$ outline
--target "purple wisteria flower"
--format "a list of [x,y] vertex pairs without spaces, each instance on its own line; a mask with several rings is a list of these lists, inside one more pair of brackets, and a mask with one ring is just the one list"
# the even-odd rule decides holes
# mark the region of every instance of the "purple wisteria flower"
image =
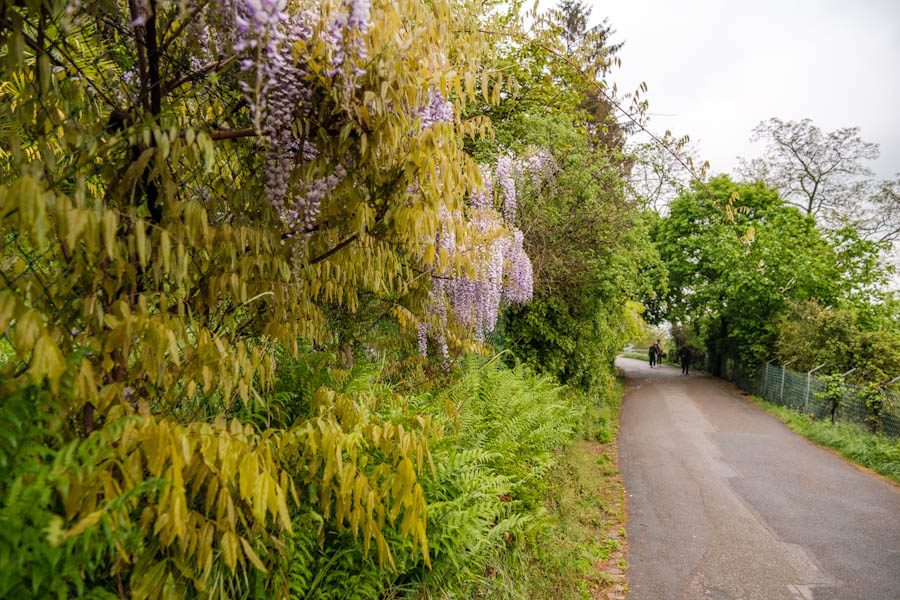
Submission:
[[478,209],[483,209],[491,207],[492,203],[493,191],[492,173],[490,167],[486,165],[481,165],[480,169],[483,182],[483,187],[471,192],[469,202],[472,207]]
[[[482,257],[476,273],[433,272],[429,309],[434,314],[440,311],[440,323],[446,323],[446,311],[449,306],[457,323],[471,331],[475,340],[482,341],[485,335],[495,329],[502,304],[525,304],[533,298],[533,266],[524,249],[524,234],[513,226],[516,207],[516,183],[527,172],[539,172],[543,178],[552,164],[549,154],[539,152],[521,161],[515,161],[506,156],[499,159],[493,175],[488,167],[482,165],[483,188],[470,193],[469,205],[477,211],[469,215],[469,222],[491,239],[488,246],[468,249],[475,255]],[[452,255],[457,249],[455,241],[448,233],[450,220],[463,218],[460,214],[452,215],[442,208],[440,227],[434,243],[439,254],[443,247]],[[498,220],[491,208],[492,182],[495,178],[502,190],[505,227],[499,229],[506,232],[496,236]],[[420,352],[427,353],[427,338],[442,339],[442,330],[432,331],[426,326],[419,330]]]
[[503,214],[507,224],[511,225],[514,223],[516,210],[516,187],[513,175],[513,162],[511,158],[507,157],[500,157],[497,162],[495,173],[497,180],[502,190],[503,196]]
[[430,89],[428,101],[424,106],[420,108],[418,115],[422,120],[420,131],[439,123],[454,121],[454,112],[453,105],[450,101],[445,99],[441,93],[435,89]]
[[[350,59],[356,64],[364,62],[368,57],[362,36],[368,32],[370,19],[371,4],[370,0],[344,0],[342,7],[347,12],[338,12],[329,23],[325,32],[325,38],[329,46],[329,51],[331,66],[326,72],[329,77],[333,78],[340,74],[346,62]],[[356,66],[353,70],[353,75],[360,76],[365,72]]]
[[533,294],[533,269],[532,264],[523,247],[524,235],[520,230],[514,230],[512,243],[507,256],[508,268],[507,276],[504,282],[503,297],[510,304],[524,304],[532,300]]

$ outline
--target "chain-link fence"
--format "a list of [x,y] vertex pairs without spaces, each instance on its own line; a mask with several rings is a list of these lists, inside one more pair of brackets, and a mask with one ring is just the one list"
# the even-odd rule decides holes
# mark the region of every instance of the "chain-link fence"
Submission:
[[818,419],[832,419],[860,423],[871,429],[896,437],[900,437],[900,394],[893,390],[887,389],[880,390],[877,406],[870,400],[867,404],[863,388],[850,384],[843,384],[842,393],[832,401],[826,398],[827,381],[814,372],[795,372],[786,365],[765,364],[760,365],[755,376],[751,376],[735,365],[726,375],[743,389],[768,401],[788,407]]

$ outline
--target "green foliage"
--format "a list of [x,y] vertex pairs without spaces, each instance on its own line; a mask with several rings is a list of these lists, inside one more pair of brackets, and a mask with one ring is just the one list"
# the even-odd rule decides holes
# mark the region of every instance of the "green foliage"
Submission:
[[836,422],[836,415],[842,404],[847,390],[843,375],[839,374],[825,375],[821,377],[825,385],[825,390],[820,393],[816,393],[815,397],[825,402],[830,415],[832,424]]
[[3,395],[0,413],[0,568],[0,596],[9,598],[48,597],[113,597],[111,593],[95,582],[95,576],[106,577],[106,565],[115,557],[114,542],[127,543],[129,535],[111,531],[108,524],[91,535],[70,538],[61,543],[51,544],[48,539],[48,525],[58,522],[59,498],[57,490],[67,484],[67,473],[84,469],[96,455],[106,454],[102,448],[76,445],[72,443],[61,446],[59,436],[53,432],[60,426],[53,407],[39,389],[29,387]]
[[814,297],[824,305],[853,306],[869,304],[873,288],[887,275],[878,258],[878,248],[847,230],[827,236],[817,229],[815,221],[782,201],[776,192],[760,184],[735,183],[724,175],[711,180],[707,187],[716,198],[733,200],[726,206],[712,199],[707,191],[698,185],[674,200],[669,215],[654,228],[654,240],[668,271],[669,288],[664,304],[657,307],[657,318],[666,318],[675,323],[689,324],[703,340],[715,374],[722,374],[727,358],[745,365],[754,365],[770,353],[775,341],[775,334],[771,326],[776,317],[787,310],[791,300],[804,301]]
[[[291,161],[286,176],[292,195],[301,195],[327,174],[346,172],[302,235],[289,228],[267,193],[268,153],[276,149],[254,110],[241,55],[210,62],[190,28],[190,4],[154,1],[140,24],[132,13],[142,2],[0,2],[0,332],[0,596],[18,597],[247,598],[375,598],[412,592],[435,596],[480,585],[486,569],[539,524],[541,492],[556,450],[569,442],[585,410],[580,396],[525,367],[473,362],[443,374],[409,355],[412,330],[432,317],[424,310],[432,268],[474,273],[489,236],[472,223],[465,200],[482,181],[474,157],[542,145],[562,163],[556,189],[531,189],[520,219],[530,227],[528,251],[541,251],[542,294],[534,312],[510,312],[512,356],[579,386],[601,390],[611,382],[610,362],[621,341],[623,303],[636,288],[639,269],[658,267],[639,216],[622,199],[621,130],[608,120],[610,108],[570,68],[551,62],[538,43],[497,47],[491,28],[504,28],[516,40],[518,16],[479,2],[376,2],[358,50],[367,56],[350,86],[327,74],[330,57],[323,34],[340,1],[315,3],[310,42],[293,46],[314,111],[295,107],[286,137],[312,159]],[[454,119],[421,129],[412,113],[435,90],[454,104]],[[469,250],[450,258],[432,243],[443,213],[454,214],[450,234]],[[451,320],[441,324],[456,355],[485,349]],[[602,38],[575,30],[595,69],[606,70]],[[384,362],[376,367],[362,359],[370,350]]]
[[620,383],[613,385],[603,397],[589,399],[579,438],[562,456],[559,462],[547,475],[548,481],[545,503],[550,519],[549,525],[538,533],[522,576],[525,585],[521,597],[567,600],[579,600],[592,597],[591,588],[602,588],[604,582],[603,573],[598,571],[598,561],[607,560],[618,544],[616,540],[606,537],[607,532],[624,519],[623,491],[613,461],[595,442],[614,443],[619,411],[619,398],[622,388]]
[[[307,359],[286,364],[277,387],[286,419],[299,419],[295,411],[310,410],[307,398],[314,396],[316,385],[349,393],[354,390],[374,394],[379,400],[367,406],[386,431],[389,424],[414,430],[418,421],[435,424],[428,431],[426,460],[430,465],[418,475],[428,513],[428,560],[416,553],[408,538],[390,528],[385,533],[394,568],[386,568],[366,554],[361,540],[325,517],[317,498],[318,485],[314,481],[298,488],[299,505],[292,517],[293,533],[287,539],[283,565],[273,575],[287,580],[292,598],[379,598],[386,594],[400,595],[411,592],[439,598],[450,591],[458,593],[490,583],[483,578],[487,566],[498,562],[539,525],[545,473],[555,462],[555,451],[569,443],[586,409],[580,397],[521,366],[511,370],[498,360],[468,359],[450,388],[401,395],[391,389],[374,366],[360,363],[349,371],[336,369],[326,355],[310,354]],[[359,448],[360,464],[377,465],[384,454],[369,442]]]
[[623,200],[621,181],[613,150],[593,145],[590,137],[568,120],[533,118],[530,138],[550,149],[558,162],[554,185],[540,191],[523,210],[522,218],[527,230],[526,245],[534,266],[536,295],[532,304],[506,312],[507,345],[516,357],[536,365],[565,383],[587,388],[600,384],[595,378],[608,369],[625,340],[626,302],[640,292],[649,296],[652,292],[642,274],[658,265],[655,249],[649,242],[647,229],[639,213]]
[[838,308],[826,308],[815,300],[791,303],[783,314],[774,320],[773,328],[777,333],[774,347],[783,363],[796,358],[797,369],[808,370],[825,363],[829,371],[846,372],[855,369],[852,379],[856,381],[880,381],[887,374],[900,373],[900,334],[896,331],[870,328],[864,318],[864,307]]
[[783,420],[792,430],[822,445],[835,450],[848,459],[900,483],[900,440],[867,431],[861,426],[853,423],[810,420],[808,416],[778,405],[757,398],[753,400]]
[[858,391],[859,398],[864,401],[866,412],[865,420],[873,433],[878,433],[882,432],[883,426],[883,414],[893,408],[892,399],[884,393],[883,386],[885,382],[876,382],[867,384]]
[[[526,201],[517,220],[525,236],[525,247],[534,267],[534,302],[504,312],[504,346],[515,359],[531,364],[567,384],[585,388],[602,387],[616,352],[621,349],[626,318],[623,305],[641,290],[644,296],[652,296],[651,273],[660,267],[654,246],[648,242],[646,224],[626,195],[624,178],[628,160],[622,150],[625,129],[617,120],[608,99],[598,93],[598,84],[609,90],[608,82],[596,83],[607,76],[620,45],[612,44],[608,22],[588,31],[586,17],[591,11],[581,2],[565,2],[536,21],[532,41],[516,45],[498,63],[517,80],[517,94],[488,107],[474,106],[492,116],[497,145],[472,140],[468,145],[479,160],[489,160],[501,152],[521,153],[537,146],[553,158],[553,177],[546,184],[525,187]],[[551,52],[558,52],[567,59],[557,60]]]
[[434,479],[423,482],[428,499],[431,528],[430,540],[434,555],[434,569],[425,575],[422,584],[427,593],[439,597],[439,591],[448,587],[464,590],[480,583],[487,565],[535,526],[544,484],[543,476],[554,461],[553,451],[569,442],[578,421],[580,408],[573,402],[574,398],[545,377],[539,377],[522,366],[510,371],[496,361],[480,366],[472,362],[469,370],[444,400],[448,424],[444,438],[433,447],[436,471]]

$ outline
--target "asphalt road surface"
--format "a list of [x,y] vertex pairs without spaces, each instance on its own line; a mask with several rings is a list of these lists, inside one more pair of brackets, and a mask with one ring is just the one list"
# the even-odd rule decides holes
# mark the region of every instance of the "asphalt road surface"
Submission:
[[619,439],[620,466],[625,482],[629,519],[627,526],[629,600],[900,600],[900,487],[865,472],[790,431],[779,420],[736,395],[728,383],[701,375],[682,376],[677,367],[666,366],[650,369],[646,362],[620,358],[616,364],[625,370],[630,384],[623,401]]

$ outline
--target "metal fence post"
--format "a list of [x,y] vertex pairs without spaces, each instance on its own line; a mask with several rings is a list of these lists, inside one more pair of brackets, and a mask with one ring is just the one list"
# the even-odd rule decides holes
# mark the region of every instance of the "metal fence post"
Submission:
[[784,403],[784,385],[787,367],[789,365],[797,361],[799,359],[796,358],[782,365],[782,375],[780,391],[780,401],[783,406]]
[[811,374],[825,366],[824,362],[807,373],[807,384],[805,400],[804,407],[804,413],[808,414],[809,410],[808,408],[811,378]]

